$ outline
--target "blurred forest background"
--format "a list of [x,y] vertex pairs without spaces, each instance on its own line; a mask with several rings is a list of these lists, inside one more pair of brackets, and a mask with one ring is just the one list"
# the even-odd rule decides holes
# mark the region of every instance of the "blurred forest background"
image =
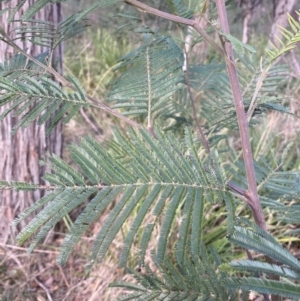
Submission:
[[[116,241],[105,261],[94,266],[92,274],[88,278],[84,278],[84,268],[94,236],[105,217],[105,212],[88,232],[75,249],[66,266],[62,267],[57,265],[56,260],[58,250],[68,228],[81,209],[79,208],[63,221],[57,225],[43,245],[41,245],[29,256],[26,251],[26,247],[16,247],[13,235],[0,243],[0,300],[7,301],[29,300],[44,301],[102,301],[111,300],[121,293],[119,290],[106,288],[113,281],[127,278],[123,270],[118,269],[117,260],[120,243]],[[134,32],[120,27],[128,21],[119,14],[128,14],[136,16],[153,29],[158,28],[161,33],[175,36],[179,43],[188,37],[178,36],[178,28],[175,24],[141,12],[121,2],[112,8],[99,10],[89,16],[91,25],[83,34],[77,36],[63,45],[64,52],[63,69],[64,74],[71,74],[78,78],[88,94],[104,101],[109,88],[109,83],[119,74],[113,70],[120,58],[138,46],[141,41]],[[231,34],[244,42],[254,46],[260,57],[271,39],[276,45],[275,35],[280,35],[274,23],[285,26],[287,11],[297,18],[293,11],[300,9],[300,1],[296,0],[227,0],[229,18],[231,25]],[[274,161],[290,141],[295,141],[282,170],[300,169],[300,120],[294,117],[273,112],[266,115],[260,124],[252,129],[252,142],[255,158],[262,156]],[[90,134],[94,136],[101,142],[110,139],[113,125],[120,124],[119,120],[96,109],[80,110],[79,116],[63,127],[63,158],[70,162],[67,145],[80,142],[80,138]],[[224,259],[229,260],[245,256],[239,249],[233,250],[226,238],[225,213],[224,208],[216,206],[207,210],[207,228],[213,229],[205,236],[205,243],[215,245]],[[290,65],[290,74],[284,88],[289,98],[291,110],[300,116],[300,46],[280,62]],[[291,231],[290,225],[279,225],[285,228],[279,232],[277,223],[271,214],[267,213],[270,230],[280,242],[286,244],[297,253],[300,249],[300,238],[283,236],[281,233]],[[202,42],[190,51],[190,59],[198,64],[214,61],[221,62],[221,58],[206,44]],[[63,3],[63,13],[65,17],[87,6],[93,0],[73,0]],[[238,139],[231,138],[226,144],[237,157],[240,151]],[[147,4],[167,11],[164,0],[146,0]],[[228,162],[232,161],[235,157],[228,157]],[[246,210],[243,205],[238,210]],[[201,20],[203,27],[206,21]],[[205,16],[210,21],[210,15]],[[251,300],[256,300],[254,294]]]

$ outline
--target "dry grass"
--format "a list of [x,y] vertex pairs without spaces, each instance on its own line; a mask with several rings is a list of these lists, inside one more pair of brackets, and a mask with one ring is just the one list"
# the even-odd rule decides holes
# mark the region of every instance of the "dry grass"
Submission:
[[48,245],[45,245],[34,251],[33,254],[27,254],[26,249],[12,245],[0,244],[0,300],[27,301],[31,300],[42,301],[46,300],[49,301],[74,301],[111,300],[118,295],[121,291],[113,290],[107,290],[108,285],[117,279],[122,279],[124,276],[123,271],[117,268],[117,264],[112,260],[108,260],[100,264],[95,265],[89,277],[84,277],[84,268],[87,256],[92,243],[91,239],[83,238],[80,243],[75,249],[65,266],[61,267],[55,262],[58,254],[58,247],[61,241],[61,236]]
[[[85,267],[95,237],[110,212],[111,207],[107,209],[99,218],[97,222],[93,223],[85,235],[76,246],[67,262],[65,266],[60,266],[56,262],[59,253],[59,249],[65,236],[66,228],[67,224],[59,223],[43,245],[39,245],[32,254],[28,254],[26,247],[19,247],[14,243],[8,244],[0,243],[0,300],[11,301],[105,301],[115,300],[120,295],[126,292],[116,288],[108,288],[109,284],[118,280],[133,280],[130,275],[126,274],[123,269],[118,268],[118,260],[123,244],[123,240],[135,216],[131,216],[125,224],[122,230],[115,238],[109,251],[103,262],[95,264],[89,276],[85,276]],[[151,262],[151,254],[156,244],[155,240],[158,233],[154,234],[146,258],[147,263]],[[81,210],[80,207],[70,214],[70,219],[74,220]],[[133,250],[132,256],[137,255],[138,251],[137,240]],[[150,213],[145,219],[144,224],[148,223],[153,218]],[[155,267],[151,264],[152,269]]]
[[83,237],[80,242],[75,248],[71,256],[64,267],[60,266],[55,262],[58,255],[58,250],[63,238],[64,234],[60,233],[53,233],[53,239],[50,244],[39,246],[32,254],[28,254],[25,248],[7,244],[0,244],[0,300],[13,301],[85,301],[112,300],[122,293],[119,289],[106,289],[110,283],[117,280],[125,280],[129,276],[125,276],[123,270],[118,268],[116,258],[119,248],[115,242],[113,250],[109,255],[104,262],[95,265],[90,275],[85,278],[85,266],[89,252],[92,246],[93,238],[93,232],[96,233],[100,227],[100,223],[95,223],[92,229],[90,237]]
[[284,149],[290,142],[294,142],[294,146],[291,150],[287,159],[292,164],[285,164],[285,170],[290,169],[298,169],[300,165],[299,155],[300,127],[300,118],[295,116],[300,116],[300,98],[299,94],[295,94],[288,105],[293,115],[280,113],[281,112],[271,112],[263,119],[261,124],[254,129],[253,135],[254,143],[253,142],[254,150],[254,156],[257,161],[261,157],[272,159],[269,157],[280,157]]

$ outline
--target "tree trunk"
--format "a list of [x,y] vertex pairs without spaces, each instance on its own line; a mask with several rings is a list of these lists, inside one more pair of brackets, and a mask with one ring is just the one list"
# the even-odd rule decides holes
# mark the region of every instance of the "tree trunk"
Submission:
[[[62,152],[62,138],[61,125],[57,126],[55,130],[47,138],[45,135],[45,126],[38,126],[34,121],[29,127],[19,129],[15,135],[11,137],[11,131],[13,127],[17,122],[17,118],[10,115],[1,123],[0,138],[0,152],[1,156],[0,165],[0,180],[13,181],[24,181],[28,182],[41,183],[41,178],[45,171],[45,167],[39,166],[39,160],[47,151],[61,156]],[[17,193],[10,190],[5,190],[0,193],[0,242],[7,242],[9,239],[14,237],[10,235],[10,225],[13,219],[23,210],[41,197],[42,191],[28,192],[21,192]],[[50,21],[56,23],[61,20],[61,4],[56,4],[48,5],[35,15],[35,19]],[[27,41],[18,40],[19,46],[23,49],[28,49],[31,55],[37,55],[48,50],[40,46],[34,45]],[[7,13],[0,17],[0,23],[10,38],[14,38],[14,34],[13,27],[19,25],[14,22],[9,24],[7,22]],[[0,63],[13,55],[14,49],[0,41]],[[60,73],[62,70],[62,47],[58,47],[55,52],[54,56],[54,60],[58,61],[57,68]],[[28,0],[14,18],[19,19],[22,14],[35,0]],[[9,6],[14,7],[20,1],[14,0],[6,4],[2,0],[0,4],[0,10]],[[0,110],[0,114],[7,108],[3,106]]]
[[[280,26],[285,28],[287,26],[288,22],[288,13],[291,13],[293,9],[296,2],[295,0],[276,0],[274,1],[273,12],[273,23],[271,28],[269,40],[277,47],[280,47],[280,43],[278,39],[282,40],[283,37],[280,31],[279,25]],[[300,64],[296,56],[295,50],[291,50],[291,60],[289,63],[290,66],[293,71],[294,76],[299,77],[300,77]],[[272,46],[268,46],[271,48],[272,50]]]
[[278,26],[285,27],[287,26],[287,14],[291,12],[294,6],[295,2],[295,0],[274,0],[273,13],[273,23],[271,29],[270,35],[270,39],[273,44],[277,46],[279,46],[279,41],[275,38],[277,37],[282,40],[282,35]]
[[239,1],[239,5],[244,7],[244,12],[243,27],[242,42],[246,44],[249,43],[251,30],[250,25],[250,24],[257,9],[257,7],[261,5],[262,1],[263,0],[242,0],[244,1]]

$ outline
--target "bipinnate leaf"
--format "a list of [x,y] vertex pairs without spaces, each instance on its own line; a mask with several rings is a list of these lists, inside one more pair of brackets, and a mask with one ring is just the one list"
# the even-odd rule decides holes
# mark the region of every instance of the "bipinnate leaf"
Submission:
[[[87,269],[91,268],[96,259],[102,259],[105,255],[114,238],[131,215],[136,210],[136,215],[130,225],[128,232],[125,236],[124,243],[120,258],[120,265],[125,266],[136,235],[142,232],[140,228],[144,225],[147,229],[141,242],[140,261],[142,262],[156,222],[161,219],[162,225],[158,240],[157,253],[158,263],[163,262],[175,216],[184,214],[180,227],[180,240],[177,247],[177,257],[183,261],[185,250],[190,248],[193,254],[199,254],[202,238],[198,230],[202,226],[204,201],[209,201],[213,203],[220,201],[231,202],[231,195],[226,191],[225,175],[219,165],[216,154],[207,161],[201,162],[197,156],[197,151],[191,131],[186,128],[185,139],[181,144],[171,133],[166,134],[155,128],[156,139],[145,128],[138,131],[131,130],[128,137],[116,130],[114,146],[118,153],[110,152],[91,137],[84,138],[80,146],[72,145],[70,149],[72,158],[78,167],[77,171],[55,155],[50,157],[52,172],[45,175],[45,179],[48,183],[48,194],[21,215],[15,222],[19,222],[41,206],[47,205],[21,232],[18,236],[19,244],[24,242],[38,231],[29,250],[32,250],[55,224],[67,214],[83,203],[89,200],[87,205],[72,226],[63,243],[59,259],[59,263],[64,263],[67,259],[75,245],[89,226],[93,223],[106,208],[116,202],[108,215],[95,239]],[[148,214],[153,214],[153,221],[145,225],[145,219]],[[205,164],[214,161],[214,170],[210,171]],[[186,203],[183,214],[177,209]]]

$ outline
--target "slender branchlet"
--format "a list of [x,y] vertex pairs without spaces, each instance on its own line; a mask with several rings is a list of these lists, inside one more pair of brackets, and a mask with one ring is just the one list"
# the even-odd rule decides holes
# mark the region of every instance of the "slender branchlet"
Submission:
[[[233,49],[231,43],[224,41],[224,49],[226,52],[226,58],[225,60],[230,82],[232,92],[238,121],[239,131],[241,139],[242,147],[248,185],[247,197],[256,223],[257,225],[266,231],[266,225],[265,220],[258,194],[254,165],[250,141],[249,129],[248,125],[247,116],[245,112],[243,100],[241,92],[233,54]],[[227,14],[224,0],[215,0],[216,3],[221,29],[225,34],[230,34]]]
[[[242,94],[239,87],[239,83],[234,61],[232,47],[230,43],[224,44],[224,47],[220,47],[195,20],[188,19],[158,10],[136,0],[126,0],[125,2],[147,13],[152,14],[165,19],[190,26],[194,28],[215,50],[223,56],[226,62],[235,104],[237,113],[239,127],[242,143],[243,153],[246,169],[246,173],[248,184],[248,190],[239,189],[238,193],[241,197],[251,208],[256,224],[263,229],[266,230],[266,225],[261,205],[259,199],[257,189],[254,167],[252,153],[250,143],[250,139],[247,118],[244,109]],[[229,27],[225,7],[224,0],[219,0],[224,4],[222,5],[216,1],[217,6],[223,32],[229,33]],[[209,146],[205,137],[203,134],[200,124],[197,124],[197,127],[201,137],[204,142],[206,150],[210,152]],[[227,187],[232,191],[237,192],[232,187],[231,182],[228,182]],[[193,108],[193,116],[196,123],[197,123],[197,118],[195,118],[195,109]],[[190,96],[191,96],[189,85],[187,84]],[[192,104],[193,107],[193,99],[191,100]]]
[[[12,40],[11,40],[0,26],[0,33],[2,36],[1,41],[9,45],[14,48],[17,52],[21,53],[37,65],[41,67],[48,72],[63,86],[71,89],[77,91],[76,87],[70,82],[60,74],[53,69],[52,66],[48,66],[44,64],[39,61],[22,49]],[[87,95],[86,98],[91,101],[90,105],[94,107],[100,108],[109,114],[115,116],[130,125],[136,128],[140,128],[142,126],[135,121],[128,118],[117,111],[104,104],[91,96]]]
[[224,52],[222,48],[208,35],[204,29],[200,26],[196,20],[190,19],[185,18],[168,13],[159,10],[149,6],[136,0],[125,0],[125,4],[126,3],[135,7],[142,10],[143,11],[174,22],[187,25],[192,27],[198,32],[199,32],[202,37],[219,53],[223,56]]
[[198,131],[206,150],[209,155],[210,153],[210,148],[209,143],[205,135],[198,119],[197,114],[195,103],[195,100],[191,89],[188,71],[189,67],[189,60],[187,51],[185,51],[186,68],[185,73],[185,80],[190,99],[191,104],[193,113],[193,117],[194,121],[196,124]]

